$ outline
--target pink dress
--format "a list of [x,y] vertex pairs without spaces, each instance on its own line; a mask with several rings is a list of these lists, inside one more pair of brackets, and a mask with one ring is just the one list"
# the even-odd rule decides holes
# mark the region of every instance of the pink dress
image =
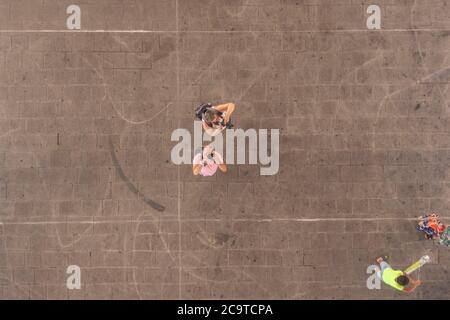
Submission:
[[[218,164],[213,160],[207,159],[207,165],[202,166],[200,173],[203,176],[210,176],[214,175],[218,168]],[[202,162],[202,154],[200,153],[196,155],[193,160],[193,164],[201,164]]]

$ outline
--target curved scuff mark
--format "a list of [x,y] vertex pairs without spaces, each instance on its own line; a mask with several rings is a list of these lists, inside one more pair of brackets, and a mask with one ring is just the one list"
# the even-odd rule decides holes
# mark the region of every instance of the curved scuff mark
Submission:
[[120,178],[124,181],[131,192],[132,192],[145,203],[156,210],[162,212],[165,210],[165,207],[161,205],[142,194],[139,190],[130,180],[125,174],[119,162],[115,153],[113,143],[111,137],[109,137],[109,141],[111,157],[113,162],[113,164]]

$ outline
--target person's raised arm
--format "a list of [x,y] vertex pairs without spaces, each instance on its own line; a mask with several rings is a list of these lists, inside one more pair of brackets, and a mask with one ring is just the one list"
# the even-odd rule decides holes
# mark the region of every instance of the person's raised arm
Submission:
[[421,285],[421,281],[420,280],[416,280],[412,279],[409,275],[406,276],[409,278],[411,285],[411,286],[404,289],[405,292],[409,293],[413,291],[420,285]]
[[232,104],[233,106],[233,110],[234,108],[234,104],[232,103],[224,103],[226,104],[222,104],[220,105],[214,106],[214,110],[215,109],[220,112],[227,112]]
[[228,122],[231,116],[235,109],[235,104],[233,103],[227,103],[225,104],[224,104],[216,106],[215,107],[216,110],[222,112],[226,112],[226,114],[224,118],[226,124]]

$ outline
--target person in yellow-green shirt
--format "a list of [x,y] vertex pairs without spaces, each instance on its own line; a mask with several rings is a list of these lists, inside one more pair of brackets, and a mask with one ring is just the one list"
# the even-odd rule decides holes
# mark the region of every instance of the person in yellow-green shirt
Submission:
[[380,277],[383,281],[383,282],[400,291],[407,292],[407,293],[412,292],[415,288],[421,284],[420,280],[416,280],[412,279],[409,275],[400,270],[395,270],[387,263],[383,257],[379,257],[376,261],[380,264],[380,270],[378,274],[379,279]]

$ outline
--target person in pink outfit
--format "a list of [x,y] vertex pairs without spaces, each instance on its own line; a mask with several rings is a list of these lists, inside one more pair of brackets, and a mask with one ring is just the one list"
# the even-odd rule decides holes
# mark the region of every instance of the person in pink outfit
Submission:
[[216,172],[218,168],[223,172],[227,172],[227,167],[223,160],[222,156],[217,152],[214,149],[210,144],[198,152],[196,154],[193,160],[193,175],[209,176],[213,176]]

